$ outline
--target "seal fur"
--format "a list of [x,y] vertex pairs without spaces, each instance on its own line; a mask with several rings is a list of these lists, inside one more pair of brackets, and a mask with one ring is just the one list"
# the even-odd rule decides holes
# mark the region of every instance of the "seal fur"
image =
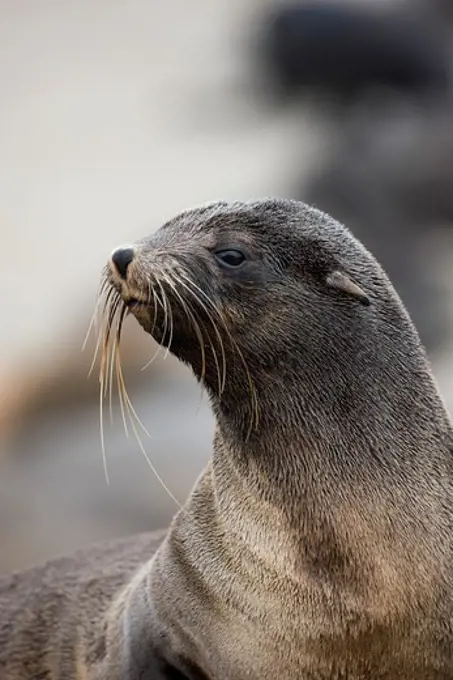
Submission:
[[[55,666],[41,677],[120,679],[158,678],[269,679],[431,680],[453,678],[452,583],[452,427],[413,324],[380,265],[346,228],[328,216],[299,202],[269,199],[250,203],[216,203],[180,214],[152,236],[133,245],[134,256],[122,277],[111,263],[107,279],[111,291],[153,337],[191,367],[208,392],[216,419],[212,459],[154,555],[133,549],[134,539],[115,559],[122,577],[104,590],[103,565],[116,562],[97,553],[91,587],[100,589],[105,606],[86,625],[102,643],[95,664],[86,653],[76,656],[76,623],[57,645],[49,634],[33,647],[29,659],[62,659],[84,659],[65,666],[65,675]],[[16,597],[31,581],[30,574],[15,577],[14,597],[8,581],[1,586],[3,626],[0,635],[0,660],[8,680],[28,678],[26,666],[9,661],[20,657],[20,641],[32,625]],[[64,614],[75,617],[76,603],[63,607],[69,592],[79,587],[81,573],[63,561],[44,568],[52,580],[61,572],[61,585],[38,591],[33,611],[45,630]],[[236,269],[220,267],[217,253],[233,248],[245,253],[245,263]]]

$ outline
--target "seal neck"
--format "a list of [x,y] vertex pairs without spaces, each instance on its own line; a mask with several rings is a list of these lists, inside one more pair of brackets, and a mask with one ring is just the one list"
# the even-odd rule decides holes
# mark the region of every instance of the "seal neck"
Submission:
[[[361,484],[390,495],[397,488],[399,498],[415,493],[418,498],[426,492],[426,475],[430,473],[437,479],[447,463],[452,438],[451,425],[424,357],[421,352],[387,363],[385,351],[374,352],[372,357],[364,353],[351,360],[342,349],[338,361],[304,363],[294,358],[290,364],[285,358],[280,371],[260,372],[260,381],[255,383],[255,398],[244,388],[213,402],[218,427],[214,445],[214,466],[219,472],[227,459],[239,478],[248,485],[254,495],[285,509],[299,521],[304,506],[325,506],[326,499],[352,493]],[[392,363],[396,371],[395,376],[385,374]],[[375,376],[381,372],[385,379],[377,381]],[[414,429],[414,418],[420,425]]]
[[[257,429],[250,432],[248,420],[253,410],[241,409],[232,414],[218,405],[212,464],[213,493],[216,500],[217,516],[227,535],[234,535],[233,543],[275,572],[297,581],[302,573],[321,574],[349,583],[358,569],[378,570],[381,558],[373,546],[386,546],[389,564],[398,566],[401,554],[416,555],[417,564],[426,564],[425,548],[436,536],[449,534],[452,528],[447,508],[452,490],[450,455],[452,439],[450,423],[427,367],[418,373],[417,386],[424,398],[417,408],[416,394],[410,399],[403,382],[391,399],[382,399],[382,385],[370,386],[366,371],[346,402],[344,395],[335,400],[320,388],[301,395],[285,377],[274,381],[271,408],[268,400]],[[434,545],[428,552],[443,560]],[[414,418],[419,419],[418,427],[414,427]]]

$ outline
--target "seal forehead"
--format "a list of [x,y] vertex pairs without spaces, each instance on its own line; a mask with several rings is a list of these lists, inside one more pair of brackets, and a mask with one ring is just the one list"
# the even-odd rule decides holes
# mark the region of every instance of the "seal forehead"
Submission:
[[325,244],[328,244],[335,232],[338,236],[347,232],[344,227],[330,217],[307,205],[288,199],[265,198],[253,201],[216,201],[182,212],[164,224],[158,232],[167,237],[175,236],[180,238],[186,235],[194,236],[201,235],[205,236],[210,233],[223,233],[240,229],[241,233],[260,236],[276,236],[283,240],[292,237],[306,238],[308,240],[325,237]]
[[291,232],[309,238],[326,236],[326,241],[334,236],[346,236],[350,233],[345,227],[330,216],[315,208],[291,199],[278,199],[270,198],[251,201],[220,201],[211,203],[185,211],[166,223],[163,228],[170,227],[194,231],[221,228],[231,228],[237,225],[244,229],[256,230],[258,227],[261,231],[267,227],[274,228],[285,224],[291,227]]
[[188,210],[178,215],[168,222],[162,228],[163,232],[175,231],[180,235],[185,232],[194,236],[198,234],[206,234],[210,232],[223,232],[234,229],[234,227],[240,227],[241,231],[246,229],[258,220],[262,211],[252,204],[237,202],[218,201]]

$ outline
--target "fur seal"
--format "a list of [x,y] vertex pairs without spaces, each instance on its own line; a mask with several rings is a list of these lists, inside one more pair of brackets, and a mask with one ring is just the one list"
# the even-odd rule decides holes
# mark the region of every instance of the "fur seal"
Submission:
[[453,504],[452,427],[415,328],[381,266],[344,226],[325,214],[298,201],[267,199],[254,202],[217,202],[179,214],[149,238],[113,252],[106,274],[108,319],[131,312],[147,332],[189,366],[208,392],[216,419],[212,459],[165,536],[131,538],[116,545],[91,549],[0,581],[0,677],[4,680],[47,678],[239,680],[252,679],[444,680],[453,678]]

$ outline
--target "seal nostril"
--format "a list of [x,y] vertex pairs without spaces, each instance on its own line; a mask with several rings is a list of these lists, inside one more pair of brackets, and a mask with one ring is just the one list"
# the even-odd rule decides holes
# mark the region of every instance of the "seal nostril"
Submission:
[[134,252],[132,248],[119,248],[113,252],[111,257],[112,261],[121,277],[125,279],[127,274],[127,270],[130,264],[134,258]]

